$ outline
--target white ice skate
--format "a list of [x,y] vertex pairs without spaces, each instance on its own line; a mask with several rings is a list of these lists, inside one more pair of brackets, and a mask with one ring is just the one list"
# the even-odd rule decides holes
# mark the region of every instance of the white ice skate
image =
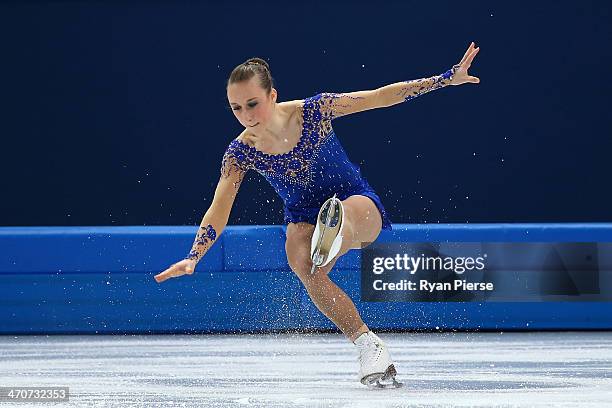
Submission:
[[311,252],[312,266],[311,273],[314,273],[316,267],[321,267],[325,266],[339,253],[342,243],[342,233],[344,222],[344,210],[342,202],[335,195],[324,202],[318,214],[315,229],[311,241]]
[[371,331],[361,334],[355,341],[355,344],[359,350],[359,355],[360,367],[359,374],[360,382],[370,388],[400,388],[403,384],[396,381],[395,377],[397,373],[385,344],[378,336]]

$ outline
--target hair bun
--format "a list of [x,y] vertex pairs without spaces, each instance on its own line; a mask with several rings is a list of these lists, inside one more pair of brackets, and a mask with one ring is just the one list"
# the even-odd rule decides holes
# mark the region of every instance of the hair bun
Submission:
[[270,68],[267,62],[264,60],[260,58],[256,57],[248,59],[244,64],[246,65],[249,64],[255,64],[264,66],[265,68],[269,70]]

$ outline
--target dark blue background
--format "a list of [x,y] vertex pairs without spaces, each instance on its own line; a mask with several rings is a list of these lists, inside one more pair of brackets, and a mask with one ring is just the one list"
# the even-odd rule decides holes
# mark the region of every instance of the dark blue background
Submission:
[[[609,185],[612,124],[610,109],[612,61],[611,6],[605,1],[487,2],[274,2],[234,1],[227,3],[158,1],[154,2],[5,2],[0,5],[0,50],[2,173],[1,225],[113,225],[198,224],[211,201],[225,147],[242,130],[226,104],[225,83],[232,68],[249,57],[260,56],[269,61],[281,101],[307,97],[322,91],[341,92],[374,88],[394,82],[439,74],[458,62],[472,39],[481,49],[469,73],[481,78],[481,83],[444,88],[407,103],[337,119],[333,125],[343,145],[381,197],[394,222],[501,222],[612,221]],[[265,180],[254,172],[244,182],[229,223],[282,223],[282,203]]]

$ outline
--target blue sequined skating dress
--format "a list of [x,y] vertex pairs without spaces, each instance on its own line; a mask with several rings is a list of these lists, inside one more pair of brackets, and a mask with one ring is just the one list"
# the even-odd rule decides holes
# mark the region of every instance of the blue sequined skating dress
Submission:
[[324,201],[335,194],[341,201],[353,195],[361,195],[369,197],[377,207],[381,215],[383,229],[391,229],[391,222],[388,217],[379,197],[361,174],[358,167],[350,162],[333,129],[331,123],[333,116],[330,106],[333,101],[333,94],[323,93],[304,99],[302,109],[303,127],[299,142],[292,150],[284,154],[270,155],[262,152],[236,139],[231,142],[224,155],[222,166],[222,174],[227,174],[231,171],[238,171],[243,174],[252,169],[264,176],[282,199],[284,203],[284,221],[288,223],[306,222],[314,225],[319,210]]

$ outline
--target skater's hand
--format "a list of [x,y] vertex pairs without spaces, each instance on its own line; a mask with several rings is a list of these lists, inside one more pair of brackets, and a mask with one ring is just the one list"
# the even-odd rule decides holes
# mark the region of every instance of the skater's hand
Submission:
[[479,51],[479,47],[476,47],[473,41],[468,48],[462,59],[458,65],[459,66],[452,79],[449,85],[460,85],[464,83],[479,83],[480,79],[476,77],[468,75],[468,71],[474,58]]
[[164,271],[160,273],[154,277],[157,282],[160,283],[170,278],[175,277],[181,276],[187,274],[191,275],[195,271],[196,261],[188,259],[184,259],[174,264]]

